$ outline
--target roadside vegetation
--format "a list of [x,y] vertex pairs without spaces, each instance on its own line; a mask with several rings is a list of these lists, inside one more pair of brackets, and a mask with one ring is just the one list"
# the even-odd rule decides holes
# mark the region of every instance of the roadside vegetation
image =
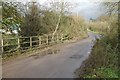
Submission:
[[[118,23],[119,25],[118,18],[118,14],[116,13],[112,13],[112,11],[110,15],[104,15],[98,18],[99,23],[93,22],[90,25],[94,27],[90,27],[91,30],[96,31],[102,34],[104,36],[99,39],[101,40],[97,39],[94,46],[93,47],[92,51],[87,60],[84,61],[82,65],[76,72],[76,73],[79,77],[86,78],[119,78],[119,73],[120,75],[119,68],[118,59],[119,55],[119,48],[118,46],[120,45],[118,36],[119,34],[118,27],[119,29]],[[107,8],[110,8],[111,9],[108,5],[118,6],[118,5],[111,3],[107,3]],[[116,8],[112,10],[113,11],[115,11]],[[105,23],[106,24],[101,24],[101,23]]]
[[[84,33],[85,34],[86,34],[86,28],[84,27],[85,23],[85,21],[83,17],[79,16],[78,17],[75,13],[71,13],[72,6],[76,6],[66,2],[58,2],[52,1],[54,2],[47,3],[51,6],[49,7],[43,6],[36,2],[29,2],[25,4],[20,3],[16,2],[3,2],[2,5],[2,24],[1,29],[4,29],[6,31],[10,31],[12,36],[16,34],[12,31],[17,30],[18,32],[18,36],[34,36],[46,34],[50,34],[54,32],[56,29],[56,27],[58,27],[56,33],[61,33],[68,34],[68,36],[72,37],[72,38],[77,36],[77,37]],[[82,34],[78,35],[78,33],[79,32]],[[59,19],[60,16],[60,21]],[[18,24],[19,26],[16,25]],[[83,35],[85,36],[87,35]],[[76,30],[73,30],[74,29]]]
[[[62,34],[70,39],[82,39],[86,37],[87,37],[87,29],[85,26],[85,21],[83,17],[76,15],[76,13],[72,13],[71,11],[76,5],[68,2],[58,1],[47,2],[46,4],[50,5],[49,6],[41,5],[40,3],[31,1],[25,4],[18,2],[12,1],[14,2],[4,1],[2,3],[2,22],[1,20],[2,25],[0,25],[0,28],[2,31],[3,38],[11,38],[24,37],[37,36],[41,36],[47,34],[52,34],[52,37],[53,39],[56,34]],[[17,46],[18,45],[13,45],[11,44],[15,44],[18,42],[17,39],[7,40],[8,39],[4,40],[4,45],[10,45],[8,46],[3,47],[4,51],[10,50],[11,51],[15,49]],[[21,42],[26,42],[30,40],[29,37],[28,39],[24,39],[19,42],[23,43]],[[26,44],[25,45],[21,45],[22,48],[28,47],[31,45]],[[37,38],[34,40],[38,40]],[[6,54],[10,54],[10,52],[9,53]],[[7,53],[2,53],[5,54]]]

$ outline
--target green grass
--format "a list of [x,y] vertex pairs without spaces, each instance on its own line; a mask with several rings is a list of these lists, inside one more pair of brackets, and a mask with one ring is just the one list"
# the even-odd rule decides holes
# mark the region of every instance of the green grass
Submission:
[[94,69],[93,72],[95,74],[86,75],[85,78],[118,78],[118,72],[111,68],[104,67],[100,67],[102,68]]

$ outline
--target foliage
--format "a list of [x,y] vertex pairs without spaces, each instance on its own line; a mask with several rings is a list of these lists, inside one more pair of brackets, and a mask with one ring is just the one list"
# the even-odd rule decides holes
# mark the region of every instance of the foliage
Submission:
[[[90,54],[88,59],[84,61],[83,65],[81,66],[78,72],[78,74],[80,77],[91,78],[118,78],[119,72],[118,61],[119,51],[118,46],[120,45],[118,37],[119,34],[118,29],[119,28],[118,25],[119,21],[118,23],[118,15],[116,14],[117,10],[117,8],[116,3],[104,3],[105,7],[107,7],[108,14],[103,15],[99,17],[96,21],[90,23],[89,25],[92,30],[97,31],[104,34],[104,38],[103,36],[99,41],[98,39],[94,46],[92,51],[91,54]],[[104,22],[104,24],[100,24],[102,23]],[[104,27],[101,27],[102,26]]]
[[[23,25],[21,27],[21,35],[24,36],[32,36],[46,34],[50,34],[54,32],[58,23],[58,19],[60,14],[60,12],[55,8],[52,7],[55,6],[61,7],[60,4],[58,5],[57,6],[58,2],[54,2],[56,3],[52,3],[50,9],[49,8],[43,9],[44,8],[40,7],[40,4],[38,3],[29,3],[29,7],[27,11],[26,16],[25,16]],[[84,37],[86,37],[86,28],[84,27],[85,23],[83,18],[79,16],[78,17],[75,15],[71,15],[67,13],[70,11],[66,10],[68,6],[66,2],[64,6],[63,4],[61,15],[62,13],[61,18],[59,24],[59,26],[57,30],[57,33],[61,33],[69,35],[71,37],[76,37],[81,36],[81,38]],[[66,9],[64,11],[63,7],[64,8]],[[83,32],[84,34],[82,37]],[[80,35],[78,34],[79,32],[80,34]],[[73,29],[74,27],[74,31]]]
[[102,68],[94,69],[93,73],[95,74],[86,75],[85,78],[100,78],[98,77],[102,78],[100,77],[105,78],[118,78],[118,72],[117,72],[114,70],[110,68],[100,67]]
[[39,13],[40,11],[38,7],[38,4],[34,2],[30,3],[29,3],[28,7],[29,5],[28,11],[24,19],[24,22],[22,26],[21,27],[21,35],[26,36],[34,36],[39,35],[43,32],[47,32],[43,29],[43,26],[41,26],[41,17]]
[[[15,28],[17,26],[18,28],[18,25],[15,24],[21,24],[22,22],[22,21],[21,15],[17,8],[17,6],[18,4],[14,2],[2,2],[2,29],[5,29],[7,31],[11,31],[12,32],[13,31],[13,27],[11,27],[15,25]],[[17,30],[18,30],[18,29],[17,28]]]
[[[119,43],[115,42],[115,38],[112,39],[105,37],[104,38],[97,42],[93,49],[91,54],[87,60],[83,63],[84,67],[81,67],[80,72],[84,72],[79,74],[81,78],[82,77],[87,77],[91,75],[91,77],[95,77],[106,78],[110,78],[108,77],[112,78],[116,78],[116,75],[118,75],[118,53],[119,55],[118,48],[118,44]],[[99,71],[99,68],[106,68],[104,69],[100,69]],[[106,70],[107,70],[107,72],[103,71]],[[107,75],[108,74],[110,75]]]
[[[79,73],[80,78],[81,77],[98,78],[118,78],[119,71],[118,64],[118,54],[119,56],[118,46],[120,43],[118,41],[118,25],[117,16],[113,14],[109,17],[108,18],[104,17],[102,18],[101,16],[100,22],[101,20],[104,21],[105,19],[106,18],[107,20],[107,26],[110,26],[104,30],[106,30],[107,31],[103,31],[104,29],[102,31],[102,27],[101,27],[97,25],[100,29],[97,28],[94,30],[104,33],[104,37],[102,37],[99,41],[98,39],[94,46],[92,51],[88,59],[86,60],[85,61],[81,67],[79,72],[83,72],[81,73]],[[104,28],[104,25],[103,26]]]

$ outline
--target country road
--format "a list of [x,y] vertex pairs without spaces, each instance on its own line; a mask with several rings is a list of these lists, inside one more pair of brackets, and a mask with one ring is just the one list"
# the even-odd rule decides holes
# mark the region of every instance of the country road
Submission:
[[14,61],[10,63],[4,64],[2,69],[3,71],[3,78],[75,78],[76,76],[74,75],[74,71],[78,68],[79,68],[83,61],[87,58],[91,51],[91,49],[94,44],[93,45],[92,39],[93,41],[96,35],[92,33],[89,33],[89,37],[83,40],[77,41],[79,42],[72,43],[67,45],[67,47],[65,46],[60,46],[62,47],[58,53],[58,54],[47,55],[43,57],[38,58],[36,59],[32,57],[28,57],[27,59],[23,59],[18,61]]

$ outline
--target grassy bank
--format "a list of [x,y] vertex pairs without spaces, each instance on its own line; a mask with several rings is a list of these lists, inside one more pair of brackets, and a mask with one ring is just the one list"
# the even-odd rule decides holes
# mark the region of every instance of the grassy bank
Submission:
[[113,30],[115,32],[110,33],[112,32],[105,33],[107,34],[102,38],[99,40],[97,40],[96,44],[95,44],[91,53],[88,59],[83,62],[82,66],[78,69],[76,73],[78,76],[84,78],[82,77],[87,78],[118,78],[118,74],[120,74],[118,68],[118,53],[119,55],[118,46],[118,38],[117,34],[118,36],[117,30],[115,30],[117,31]]

